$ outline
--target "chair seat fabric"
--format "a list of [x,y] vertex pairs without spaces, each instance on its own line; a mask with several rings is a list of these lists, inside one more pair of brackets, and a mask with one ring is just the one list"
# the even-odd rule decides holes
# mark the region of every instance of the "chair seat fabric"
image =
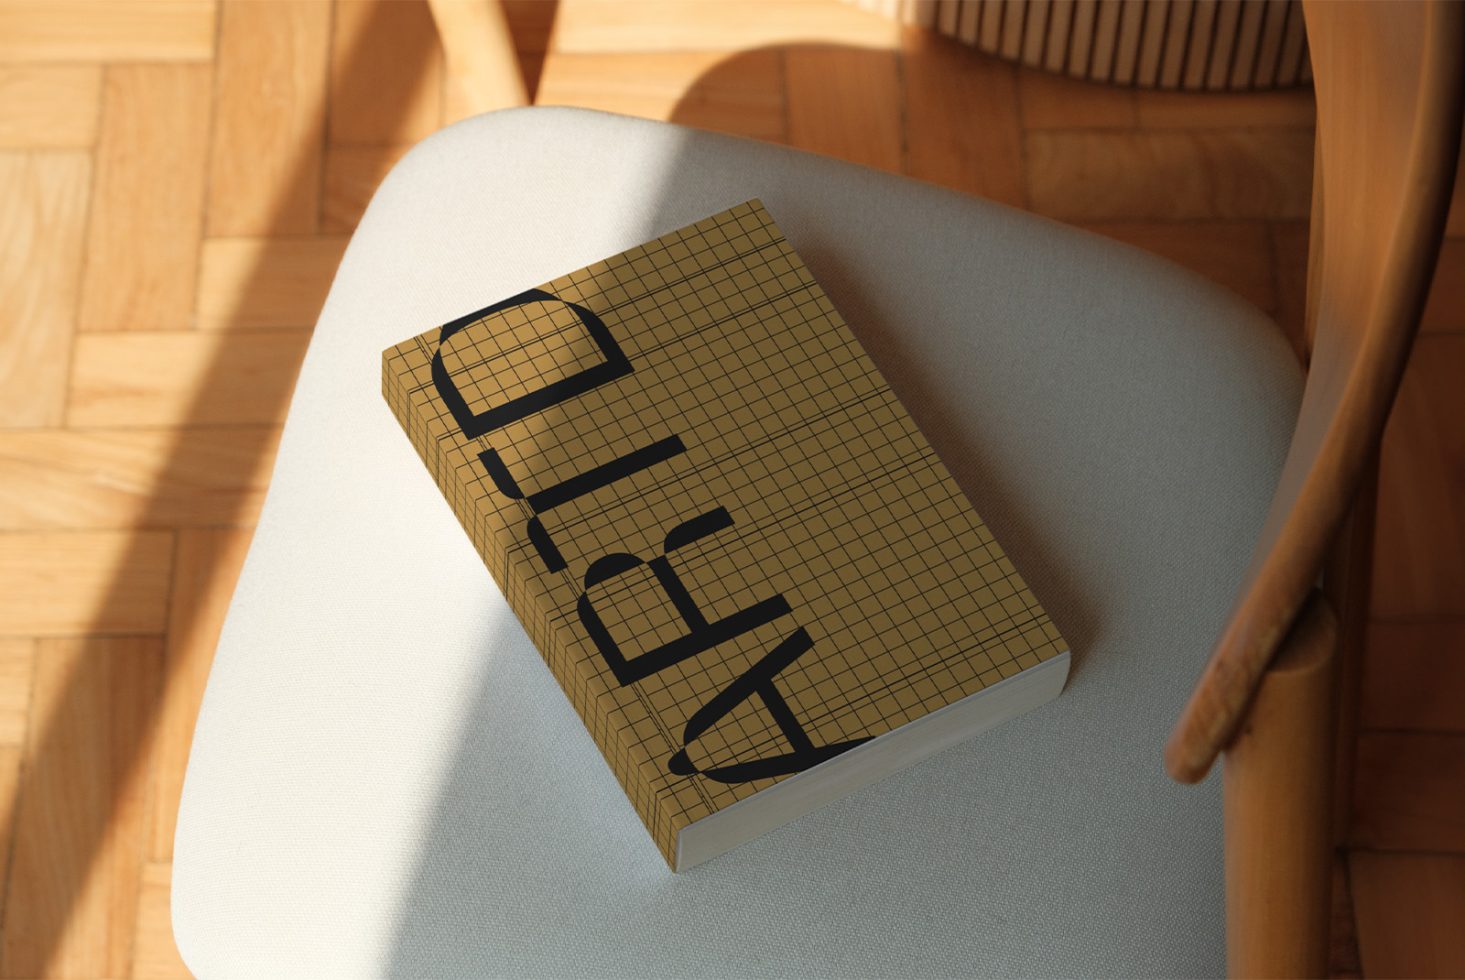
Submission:
[[[1302,374],[1276,325],[1234,295],[1148,254],[1020,212],[902,178],[767,144],[575,109],[525,109],[480,116],[434,135],[402,159],[378,191],[348,248],[308,352],[288,416],[271,489],[220,640],[192,751],[175,847],[172,917],[184,959],[200,976],[670,976],[1219,975],[1224,969],[1220,781],[1184,788],[1163,774],[1160,748],[1223,623],[1257,537],[1297,415]],[[904,399],[1074,648],[1070,685],[1056,701],[682,875],[672,875],[380,396],[381,350],[440,323],[755,196],[761,199]]]

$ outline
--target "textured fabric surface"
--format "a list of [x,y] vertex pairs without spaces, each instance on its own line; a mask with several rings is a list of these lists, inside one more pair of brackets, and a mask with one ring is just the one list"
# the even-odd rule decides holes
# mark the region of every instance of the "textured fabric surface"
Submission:
[[[1263,517],[1296,415],[1301,376],[1276,327],[1236,297],[1143,253],[983,201],[781,148],[579,110],[528,109],[483,116],[437,134],[411,152],[384,182],[348,248],[299,379],[266,507],[226,622],[195,739],[175,844],[173,922],[186,961],[201,977],[311,975],[1217,975],[1224,969],[1219,780],[1182,788],[1163,775],[1159,749],[1223,622]],[[1070,687],[1053,703],[683,875],[672,876],[380,397],[380,351],[404,337],[754,196],[760,197],[888,376],[1074,647]]]

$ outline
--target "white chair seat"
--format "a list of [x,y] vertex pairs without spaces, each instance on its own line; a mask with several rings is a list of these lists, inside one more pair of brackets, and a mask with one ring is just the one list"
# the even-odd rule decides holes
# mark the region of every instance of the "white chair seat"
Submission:
[[[269,497],[220,642],[190,762],[175,848],[173,920],[184,959],[200,976],[366,975],[1217,975],[1224,970],[1220,785],[1176,786],[1162,772],[1160,748],[1224,620],[1275,484],[1300,400],[1301,372],[1275,325],[1235,296],[1147,254],[1031,216],[908,180],[773,146],[586,111],[532,108],[479,117],[431,137],[398,164],[374,199],[344,258],[299,378]],[[1070,687],[1054,703],[680,876],[671,874],[380,397],[381,350],[449,319],[754,196],[761,198],[915,414],[1075,649]]]

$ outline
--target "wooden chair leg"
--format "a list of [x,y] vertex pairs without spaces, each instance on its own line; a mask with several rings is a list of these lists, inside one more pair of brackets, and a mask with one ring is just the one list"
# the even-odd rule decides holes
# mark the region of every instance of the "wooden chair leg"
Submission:
[[428,0],[444,51],[447,80],[446,116],[449,122],[491,110],[527,105],[529,100],[507,18],[500,0]]
[[1314,977],[1326,974],[1332,848],[1330,818],[1334,764],[1337,622],[1324,596],[1314,593],[1289,634],[1273,666],[1267,672],[1240,731],[1224,757],[1225,857],[1228,971],[1232,977]]

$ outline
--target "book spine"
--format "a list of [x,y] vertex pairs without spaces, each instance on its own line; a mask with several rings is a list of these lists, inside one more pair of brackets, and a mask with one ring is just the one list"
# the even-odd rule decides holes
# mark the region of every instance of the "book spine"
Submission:
[[497,521],[493,510],[477,511],[465,485],[430,430],[427,417],[415,410],[402,377],[392,369],[390,349],[383,354],[383,396],[512,609],[592,737],[670,867],[675,867],[677,828],[672,826],[669,815],[661,811],[654,788],[638,774],[652,761],[640,744],[625,739],[625,727],[616,725],[603,709],[611,693],[593,672],[576,668],[568,645],[562,641],[548,593],[535,589],[527,577],[512,573],[509,547],[516,542],[510,529]]

